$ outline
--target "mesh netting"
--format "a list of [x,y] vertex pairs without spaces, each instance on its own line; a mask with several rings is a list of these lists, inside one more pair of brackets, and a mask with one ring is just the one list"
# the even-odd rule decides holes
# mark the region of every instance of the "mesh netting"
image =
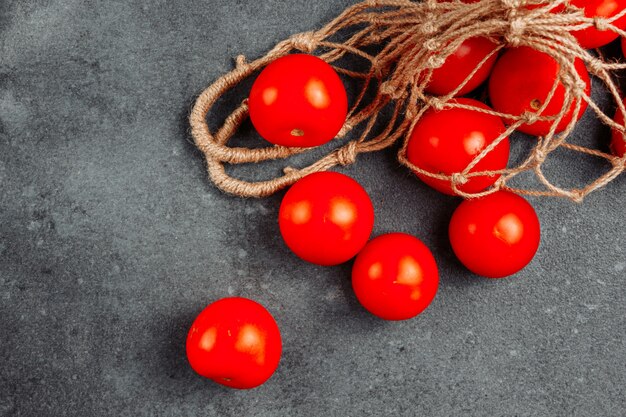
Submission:
[[[532,1],[514,0],[482,0],[469,4],[431,0],[422,2],[395,0],[363,1],[347,9],[319,31],[298,34],[278,44],[263,57],[249,63],[242,55],[236,59],[236,68],[216,81],[199,96],[190,116],[193,139],[205,156],[210,179],[223,191],[244,197],[260,197],[270,195],[311,173],[354,163],[359,154],[383,150],[402,140],[398,156],[401,163],[420,175],[450,181],[455,193],[467,198],[478,197],[505,189],[521,194],[540,196],[559,196],[581,202],[586,195],[606,185],[624,171],[626,160],[590,147],[572,143],[570,138],[580,114],[587,106],[601,122],[622,133],[626,127],[617,123],[592,100],[575,65],[576,60],[582,60],[590,74],[603,83],[622,115],[626,113],[615,77],[616,70],[626,68],[626,64],[606,60],[598,52],[583,49],[569,32],[591,27],[626,34],[611,23],[624,15],[626,11],[610,19],[588,18],[578,9],[568,5],[567,0],[553,1],[535,8],[526,7]],[[211,132],[206,118],[215,104],[225,93],[278,58],[294,52],[314,54],[331,64],[337,72],[358,81],[359,88],[345,123],[336,140],[337,147],[310,165],[300,169],[286,166],[280,176],[265,181],[244,181],[226,173],[225,164],[256,163],[269,160],[284,159],[311,149],[274,146],[262,148],[230,147],[229,142],[248,115],[247,99],[231,112],[217,131]],[[493,55],[505,48],[526,46],[548,54],[558,62],[560,69],[549,94],[533,111],[522,114],[506,114],[457,102],[452,98]],[[509,124],[506,130],[461,171],[448,175],[424,170],[412,164],[407,157],[407,143],[412,129],[427,110],[463,107],[501,117]],[[463,42],[474,37],[487,37],[498,45],[455,90],[444,96],[429,95],[425,91],[433,73]],[[536,139],[536,143],[519,164],[499,171],[476,171],[476,164],[520,126],[548,122],[550,127],[548,133]],[[548,158],[558,158],[553,152],[559,149],[608,161],[606,172],[589,172],[584,186],[571,189],[558,186],[559,178],[549,178],[542,168]],[[480,193],[466,193],[459,188],[474,176],[500,176],[493,186]],[[533,172],[541,186],[531,189],[516,188],[509,185],[514,177],[525,172]],[[562,111],[547,116],[545,112],[558,88],[564,89]],[[349,55],[367,63],[365,69],[350,68]],[[555,14],[553,9],[565,4],[565,11]],[[339,140],[353,132],[352,140]],[[382,123],[383,129],[374,129]],[[569,175],[560,169],[560,175]]]

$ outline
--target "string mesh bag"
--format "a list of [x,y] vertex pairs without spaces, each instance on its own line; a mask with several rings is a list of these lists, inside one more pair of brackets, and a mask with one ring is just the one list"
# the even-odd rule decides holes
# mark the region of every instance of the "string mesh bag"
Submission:
[[[606,147],[577,143],[572,134],[583,111],[593,112],[597,120],[616,132],[625,133],[624,123],[615,123],[613,111],[626,115],[616,75],[626,64],[604,58],[600,51],[584,50],[570,32],[590,28],[613,31],[623,37],[626,33],[614,24],[626,11],[610,18],[590,18],[566,0],[545,1],[519,0],[479,0],[475,2],[446,1],[370,0],[351,6],[320,30],[297,34],[279,43],[264,56],[251,62],[239,55],[234,69],[218,79],[199,95],[190,116],[193,140],[205,158],[210,179],[223,191],[242,197],[264,197],[283,189],[309,174],[355,163],[360,154],[379,151],[397,144],[399,162],[417,174],[450,182],[453,192],[465,198],[481,197],[500,190],[507,190],[526,195],[564,197],[579,203],[590,193],[607,185],[625,170],[626,158],[611,154]],[[289,167],[289,158],[313,150],[278,146],[246,147],[228,145],[249,114],[245,97],[212,132],[207,119],[221,97],[277,59],[292,53],[314,54],[333,66],[337,72],[357,85],[346,122],[328,151],[313,162],[301,168]],[[549,95],[524,114],[506,114],[484,107],[473,106],[457,102],[454,97],[489,59],[511,47],[528,47],[549,55],[560,67]],[[407,157],[407,144],[414,126],[429,109],[442,110],[457,107],[498,116],[507,122],[507,129],[462,170],[452,173],[430,172],[412,164]],[[497,45],[457,87],[447,95],[437,96],[425,93],[433,74],[467,39],[485,36]],[[495,171],[476,171],[475,166],[499,144],[521,126],[548,122],[548,133],[535,138],[518,138],[531,144],[520,159],[504,169]],[[559,186],[570,174],[559,168],[560,178],[551,178],[544,168],[547,161],[558,165],[563,152],[575,152],[577,158],[591,158],[603,161],[604,169],[585,172],[585,183],[575,187]],[[254,181],[244,180],[231,175],[225,165],[254,164],[273,160],[285,160],[282,171],[272,179]],[[581,60],[594,80],[594,85],[600,85],[613,102],[610,114],[592,99],[575,65],[576,60]],[[493,176],[498,178],[490,188],[477,193],[463,192],[460,187],[476,176]],[[560,112],[550,114],[546,112],[558,88],[565,89]],[[534,175],[536,186],[526,187],[515,186],[515,178],[522,174]],[[577,170],[580,164],[567,164]]]

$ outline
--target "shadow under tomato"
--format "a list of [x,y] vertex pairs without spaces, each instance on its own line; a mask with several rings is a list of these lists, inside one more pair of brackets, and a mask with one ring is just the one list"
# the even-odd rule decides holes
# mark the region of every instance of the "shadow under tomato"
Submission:
[[344,299],[346,300],[350,314],[349,319],[357,322],[356,327],[365,332],[370,332],[375,328],[391,325],[393,322],[384,320],[372,314],[361,305],[356,296],[353,289],[351,274],[354,260],[340,266],[342,279],[340,281],[341,289],[344,294]]
[[432,249],[439,268],[440,280],[440,287],[444,285],[465,286],[470,286],[481,285],[483,279],[469,271],[458,259],[455,254],[450,243],[448,232],[449,223],[456,208],[461,204],[463,200],[457,197],[450,197],[451,202],[440,210],[438,214],[433,220],[436,228],[442,232],[435,234],[434,246]]
[[338,283],[344,295],[344,299],[351,313],[354,313],[360,317],[364,314],[369,314],[361,305],[357,299],[352,287],[351,270],[355,260],[351,260],[348,262],[336,267],[337,275],[341,277]]
[[222,386],[195,373],[187,361],[185,344],[188,331],[198,313],[197,308],[189,306],[184,313],[171,317],[155,317],[151,331],[154,336],[152,343],[156,345],[144,347],[143,351],[150,353],[141,356],[145,370],[153,384],[158,390],[161,397],[165,399],[176,399],[183,398],[197,391],[205,392],[207,399],[217,395],[223,396],[237,391]]

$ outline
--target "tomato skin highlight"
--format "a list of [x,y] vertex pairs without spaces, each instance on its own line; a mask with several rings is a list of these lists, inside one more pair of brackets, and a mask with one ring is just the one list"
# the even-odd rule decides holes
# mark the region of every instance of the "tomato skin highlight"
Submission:
[[[522,115],[527,112],[535,112],[540,109],[552,89],[554,83],[557,78],[560,67],[556,60],[549,55],[527,47],[518,47],[507,50],[496,63],[489,81],[489,95],[493,108],[499,112],[514,115]],[[556,116],[562,108],[565,98],[565,87],[559,82],[554,95],[542,116]],[[531,124],[523,124],[517,130],[532,135],[539,136],[548,135],[552,121],[538,121]],[[582,60],[577,58],[574,64],[577,72],[586,85],[585,92],[588,96],[591,91],[591,84],[588,72]],[[565,130],[572,117],[577,103],[573,102],[569,110],[558,125],[555,134]],[[588,105],[583,99],[578,119],[582,117]],[[508,124],[512,124],[514,120],[504,120]]]
[[[626,153],[626,145],[624,135],[620,132],[612,128],[611,139],[611,143],[610,147],[613,154],[619,157],[623,157]],[[614,120],[617,124],[624,125],[624,116],[618,107],[615,115]],[[626,105],[626,100],[624,100],[624,104]]]
[[534,209],[524,198],[507,191],[499,191],[485,197],[464,201],[453,214],[449,227],[449,237],[454,252],[459,260],[473,273],[489,278],[503,278],[519,272],[532,260],[540,244],[540,223]]
[[198,374],[224,386],[239,389],[252,389],[266,382],[276,370],[280,361],[282,346],[280,331],[273,317],[263,306],[254,301],[244,298],[233,297],[221,299],[207,306],[196,318],[189,331],[186,343],[187,358],[191,366]]
[[414,317],[423,312],[431,303],[435,297],[438,288],[439,280],[437,265],[431,251],[418,239],[410,235],[401,233],[392,233],[380,236],[370,241],[358,255],[352,268],[352,284],[357,298],[364,308],[376,316],[385,320],[406,320]]
[[[476,37],[465,40],[455,52],[448,57],[443,65],[433,71],[430,82],[425,89],[427,93],[435,95],[447,95],[456,89],[472,72],[485,58],[497,48],[497,44],[487,38],[481,37]],[[497,54],[494,54],[484,63],[476,73],[463,87],[455,96],[462,96],[474,90],[486,81],[497,59]]]
[[[626,8],[626,0],[570,0],[570,5],[583,9],[586,17],[596,17],[609,18],[617,15]],[[594,27],[583,30],[572,32],[582,47],[588,49],[592,49],[601,47],[610,43],[618,38],[619,34],[610,30],[600,31]],[[626,29],[626,15],[611,23],[620,29]]]
[[372,203],[367,193],[360,184],[348,176],[334,172],[320,172],[306,176],[293,185],[285,194],[279,210],[279,225],[282,237],[288,247],[299,257],[308,262],[324,266],[337,265],[346,262],[355,256],[367,242],[372,231],[374,223],[374,211]]
[[346,120],[348,109],[348,101],[345,88],[339,76],[329,64],[316,56],[303,54],[295,54],[282,57],[269,64],[259,75],[252,86],[248,102],[250,118],[254,127],[263,138],[276,145],[291,147],[312,147],[321,145],[333,139],[341,129]]
[[[463,171],[471,161],[504,132],[506,128],[499,117],[472,110],[457,108],[449,108],[441,110],[429,109],[416,124],[407,145],[407,159],[414,165],[429,172],[451,174]],[[509,139],[505,138],[473,168],[471,172],[501,170],[506,168],[508,161],[510,148]],[[497,181],[500,175],[490,176],[471,177],[467,183],[457,186],[461,191],[471,193],[483,191]],[[450,182],[415,173],[421,180],[431,187],[445,194],[455,195]],[[489,110],[492,109],[479,101],[467,98],[458,98],[455,102]]]

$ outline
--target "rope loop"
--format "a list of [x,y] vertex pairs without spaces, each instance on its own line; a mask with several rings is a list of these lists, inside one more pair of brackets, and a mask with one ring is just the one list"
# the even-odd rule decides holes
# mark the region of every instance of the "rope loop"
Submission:
[[[350,7],[320,30],[297,34],[279,43],[263,57],[250,62],[241,54],[235,60],[236,68],[216,80],[200,94],[190,114],[193,140],[206,159],[209,178],[223,191],[243,197],[264,197],[283,189],[308,174],[354,164],[360,153],[380,151],[400,142],[399,162],[416,173],[449,182],[456,193],[466,198],[477,198],[504,188],[528,195],[561,197],[580,202],[590,193],[607,185],[626,170],[625,157],[618,158],[602,150],[576,144],[569,118],[587,108],[614,131],[626,132],[625,123],[618,123],[589,97],[587,86],[580,75],[578,61],[582,61],[624,112],[621,93],[616,81],[619,70],[626,69],[626,64],[606,60],[582,48],[569,33],[590,28],[625,33],[613,25],[620,15],[609,18],[588,18],[578,8],[566,7],[560,12],[560,1],[551,6],[530,8],[527,4],[544,4],[538,1],[518,0],[480,0],[473,2],[430,0],[423,1],[397,0],[366,0]],[[229,91],[274,61],[294,51],[311,54],[315,53],[334,67],[348,81],[351,89],[356,86],[347,119],[334,142],[336,146],[310,165],[302,168],[294,168],[287,162],[278,176],[265,180],[246,181],[234,177],[225,165],[245,164],[284,159],[311,150],[273,146],[248,148],[229,146],[230,140],[248,117],[247,99],[236,106],[214,132],[208,122],[215,104]],[[453,94],[467,84],[467,79],[447,95],[433,96],[426,92],[434,71],[446,63],[452,47],[474,37],[486,37],[499,44],[498,48],[523,45],[545,53],[561,64],[556,84],[546,97],[536,97],[522,114],[505,114],[483,107],[475,107],[455,101]],[[529,141],[509,134],[521,125],[546,124],[551,127],[516,164],[500,171],[478,171],[480,160],[487,158],[496,146],[486,146],[465,169],[455,173],[430,172],[414,165],[406,157],[411,132],[428,110],[443,111],[460,108],[502,118],[509,127],[506,134],[513,140]],[[589,172],[589,181],[578,188],[566,189],[558,186],[559,179],[548,178],[541,167],[558,150],[576,152],[582,157],[605,159],[612,168],[598,176]],[[458,188],[480,176],[499,176],[492,187],[475,194],[463,191]],[[522,189],[508,185],[520,175],[527,172],[536,176],[541,189]],[[478,72],[478,65],[468,77]]]

